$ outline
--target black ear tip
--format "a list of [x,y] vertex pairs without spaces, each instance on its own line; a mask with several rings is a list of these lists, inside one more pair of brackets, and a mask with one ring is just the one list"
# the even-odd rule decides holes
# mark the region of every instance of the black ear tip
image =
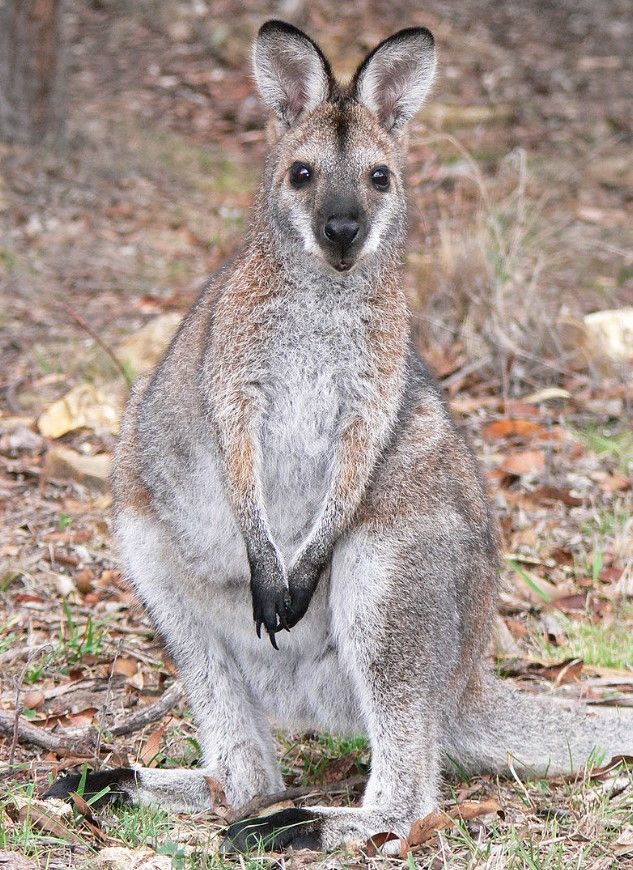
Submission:
[[410,27],[399,31],[393,35],[390,39],[384,41],[386,42],[391,40],[398,41],[415,40],[424,43],[425,47],[432,48],[435,46],[435,39],[431,31],[425,27]]
[[305,38],[306,36],[300,29],[289,23],[279,19],[269,19],[260,26],[258,33],[258,38],[277,35],[290,35],[299,36]]

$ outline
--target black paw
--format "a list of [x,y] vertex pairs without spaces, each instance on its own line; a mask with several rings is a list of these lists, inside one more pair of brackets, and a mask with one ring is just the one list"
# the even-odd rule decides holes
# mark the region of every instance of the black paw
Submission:
[[299,560],[290,573],[288,580],[288,584],[290,592],[290,604],[286,611],[286,628],[292,628],[305,616],[325,566],[322,560],[311,559],[307,556]]
[[280,565],[275,561],[268,559],[257,561],[250,559],[251,579],[251,591],[253,607],[253,616],[255,621],[257,636],[261,637],[262,624],[274,648],[278,649],[275,638],[275,634],[287,626],[286,615],[287,608],[290,604],[290,595],[285,583],[285,579]]
[[225,853],[230,852],[269,851],[278,852],[293,849],[309,849],[315,851],[321,851],[321,830],[324,817],[301,808],[294,808],[279,811],[263,817],[242,819],[232,824],[225,832],[225,838],[220,849]]
[[[88,801],[108,787],[109,791],[100,797],[90,805],[94,808],[98,808],[108,803],[129,801],[131,793],[135,786],[135,771],[130,768],[116,768],[114,769],[88,773],[86,777],[82,796]],[[44,795],[44,799],[53,798],[65,799],[78,790],[82,778],[81,774],[72,774],[58,778]]]

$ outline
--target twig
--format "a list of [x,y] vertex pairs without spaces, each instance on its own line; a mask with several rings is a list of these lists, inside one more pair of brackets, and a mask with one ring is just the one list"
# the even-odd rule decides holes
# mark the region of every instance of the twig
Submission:
[[[57,735],[37,726],[32,725],[20,718],[19,713],[9,714],[0,711],[0,734],[15,737],[16,742],[31,744],[62,755],[74,755],[88,758],[94,755],[98,739],[97,730],[92,726],[63,735]],[[183,695],[183,690],[181,684],[176,682],[155,702],[145,707],[140,711],[133,714],[108,730],[110,735],[119,736],[136,731],[161,718],[177,704]]]
[[140,730],[148,724],[160,719],[174,707],[183,698],[183,689],[180,683],[174,682],[158,700],[126,718],[117,725],[107,729],[112,736],[120,736]]
[[15,733],[17,741],[37,746],[61,755],[71,755],[88,758],[92,756],[96,739],[96,732],[94,728],[85,729],[80,733],[72,736],[58,735],[39,727],[30,724],[20,717],[0,711],[0,734],[13,737]]
[[312,795],[320,795],[341,793],[365,784],[368,778],[366,774],[358,774],[340,781],[320,786],[305,786],[291,787],[285,790],[267,795],[254,797],[236,811],[235,817],[247,817],[255,815],[263,809],[280,802],[290,800],[294,800]]
[[94,755],[95,763],[98,763],[100,753],[106,713],[110,705],[112,693],[112,683],[114,675],[114,671],[115,665],[120,653],[121,640],[119,640],[111,666],[107,686],[106,697],[105,701],[102,705],[99,716],[98,732]]
[[73,320],[96,341],[101,348],[108,356],[122,375],[127,385],[131,387],[132,379],[121,361],[114,352],[92,328],[84,319],[62,300],[58,300],[60,305]]
[[36,645],[28,645],[8,650],[0,654],[0,664],[10,663],[26,656],[30,657],[33,654],[40,651],[47,646],[49,646],[48,642]]

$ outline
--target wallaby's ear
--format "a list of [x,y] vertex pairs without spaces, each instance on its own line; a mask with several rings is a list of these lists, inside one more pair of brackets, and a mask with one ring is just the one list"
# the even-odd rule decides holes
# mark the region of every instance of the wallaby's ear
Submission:
[[352,92],[356,100],[377,115],[382,125],[389,131],[395,130],[405,124],[419,109],[432,84],[436,62],[434,38],[427,28],[409,28],[400,31],[383,41],[367,56],[358,69],[352,82]]
[[255,41],[253,55],[253,70],[260,94],[265,104],[274,111],[278,118],[286,127],[290,127],[311,110],[329,97],[333,81],[329,63],[317,45],[299,29],[282,21],[270,20],[261,27]]

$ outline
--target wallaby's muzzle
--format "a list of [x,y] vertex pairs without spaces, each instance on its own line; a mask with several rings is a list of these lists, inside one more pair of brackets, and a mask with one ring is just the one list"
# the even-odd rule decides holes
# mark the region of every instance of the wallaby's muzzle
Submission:
[[353,266],[367,234],[366,223],[366,218],[361,212],[356,203],[335,203],[329,202],[325,208],[321,209],[317,219],[318,225],[315,229],[315,235],[325,255],[327,261],[339,272],[349,271]]

